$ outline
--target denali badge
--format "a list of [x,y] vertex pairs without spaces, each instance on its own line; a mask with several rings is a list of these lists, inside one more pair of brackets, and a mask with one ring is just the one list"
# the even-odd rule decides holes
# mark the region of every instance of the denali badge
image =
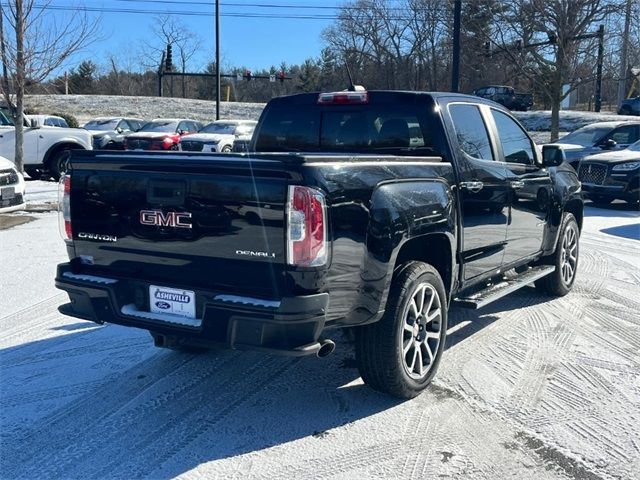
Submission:
[[191,229],[192,227],[191,220],[192,214],[188,212],[165,212],[154,210],[142,210],[140,213],[140,223],[144,225],[159,226],[165,226],[179,228],[186,228]]
[[254,257],[275,258],[275,253],[261,252],[257,251],[241,250],[236,250],[236,255],[250,256]]
[[81,232],[77,235],[79,239],[99,241],[113,242],[117,242],[117,237],[111,235]]

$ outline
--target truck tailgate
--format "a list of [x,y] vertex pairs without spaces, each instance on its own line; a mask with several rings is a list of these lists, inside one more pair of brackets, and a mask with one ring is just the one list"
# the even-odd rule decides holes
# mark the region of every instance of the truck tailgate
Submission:
[[234,156],[203,154],[195,155],[160,153],[109,153],[83,152],[72,159],[71,196],[72,225],[75,253],[87,271],[99,273],[102,269],[112,275],[149,280],[168,286],[175,285],[176,279],[189,279],[190,285],[237,293],[250,291],[251,295],[281,295],[286,258],[285,211],[290,174],[286,164],[277,160],[251,160]]

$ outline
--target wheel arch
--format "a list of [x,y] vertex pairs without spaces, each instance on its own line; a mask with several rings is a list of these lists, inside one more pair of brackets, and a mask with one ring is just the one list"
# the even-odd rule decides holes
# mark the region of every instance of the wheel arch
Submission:
[[366,249],[368,253],[363,264],[363,272],[380,272],[364,287],[365,291],[379,291],[379,299],[378,311],[384,310],[393,279],[397,269],[410,260],[423,261],[432,265],[440,274],[446,287],[447,295],[451,295],[455,277],[456,213],[453,196],[447,183],[441,179],[409,179],[381,184],[374,190],[370,205],[370,214],[366,238]]
[[420,261],[428,264],[432,266],[437,270],[441,277],[445,287],[447,298],[450,298],[453,287],[455,260],[455,238],[450,234],[442,232],[436,232],[408,239],[399,248],[394,264],[394,275],[397,275],[409,261]]
[[72,141],[65,141],[53,145],[48,149],[43,158],[43,164],[45,168],[50,168],[50,163],[53,158],[55,158],[55,155],[61,151],[66,149],[73,150],[86,150],[85,146],[79,143]]
[[579,230],[582,231],[583,221],[584,216],[583,207],[583,202],[581,199],[573,198],[566,202],[564,208],[564,212],[572,214],[575,218],[578,225]]

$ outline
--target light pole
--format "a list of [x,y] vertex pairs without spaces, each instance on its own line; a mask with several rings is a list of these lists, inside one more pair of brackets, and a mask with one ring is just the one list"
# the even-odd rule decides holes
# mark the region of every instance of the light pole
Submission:
[[451,91],[454,92],[459,92],[459,74],[460,52],[460,41],[461,19],[461,0],[455,0],[454,7],[454,19],[453,42],[452,68]]
[[216,120],[220,120],[220,92],[221,94],[220,85],[220,19],[219,4],[219,0],[216,0],[215,7],[215,31],[216,39],[215,37],[216,49],[216,63],[215,67],[216,75]]

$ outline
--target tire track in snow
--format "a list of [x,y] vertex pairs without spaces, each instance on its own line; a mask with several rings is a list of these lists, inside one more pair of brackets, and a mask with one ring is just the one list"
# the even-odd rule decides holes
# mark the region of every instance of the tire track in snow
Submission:
[[[94,438],[94,442],[89,443],[87,438],[88,428],[99,424],[142,394],[171,373],[191,362],[192,358],[179,355],[168,355],[159,352],[125,372],[108,376],[93,390],[86,395],[55,411],[38,423],[38,428],[18,429],[15,434],[8,435],[2,442],[9,446],[0,461],[4,464],[2,470],[11,473],[11,477],[34,477],[46,478],[44,474],[52,470],[51,474],[45,475],[51,478],[55,475],[56,470],[64,468],[69,463],[77,462],[83,457],[85,450],[100,449],[100,438]],[[122,427],[124,432],[128,431],[129,425],[125,423]]]
[[[175,457],[184,458],[184,452],[189,450],[188,446],[197,441],[203,434],[212,429],[251,400],[269,384],[297,365],[301,359],[269,356],[262,362],[254,363],[246,376],[231,375],[224,383],[218,386],[219,395],[212,398],[204,392],[207,408],[204,412],[198,409],[198,402],[193,402],[193,408],[182,408],[184,414],[172,418],[168,424],[161,425],[157,430],[147,433],[143,439],[139,439],[132,447],[143,454],[137,457],[135,462],[125,461],[116,461],[106,466],[96,475],[103,478],[108,475],[140,477],[147,474],[146,466],[154,464],[157,469],[169,464]],[[206,388],[207,382],[200,386]]]

